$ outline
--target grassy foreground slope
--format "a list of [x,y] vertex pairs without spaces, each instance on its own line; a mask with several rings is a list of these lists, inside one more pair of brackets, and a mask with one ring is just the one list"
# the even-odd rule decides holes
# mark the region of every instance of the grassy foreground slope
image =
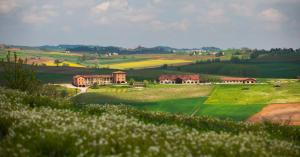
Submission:
[[0,155],[5,156],[112,156],[225,156],[300,156],[299,141],[299,128],[267,124],[256,124],[238,123],[230,121],[224,121],[202,117],[195,117],[179,115],[172,115],[161,113],[150,113],[136,110],[123,106],[110,106],[90,105],[78,108],[73,107],[69,105],[59,103],[52,106],[48,106],[53,100],[32,102],[30,106],[26,100],[31,96],[24,93],[8,90],[0,89]]

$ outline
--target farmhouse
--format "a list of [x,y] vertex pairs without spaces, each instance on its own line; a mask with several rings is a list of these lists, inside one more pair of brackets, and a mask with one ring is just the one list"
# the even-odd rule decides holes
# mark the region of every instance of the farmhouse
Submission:
[[160,75],[160,77],[158,79],[160,84],[196,84],[200,83],[200,76],[197,74],[192,74],[178,75],[166,74],[164,75]]
[[252,78],[247,78],[231,77],[221,77],[221,79],[222,83],[231,84],[252,84],[257,82],[256,79]]
[[74,85],[78,87],[83,87],[90,86],[94,84],[102,85],[113,84],[119,84],[126,83],[126,73],[121,71],[117,71],[115,72],[114,72],[110,75],[77,75],[73,77],[73,85]]

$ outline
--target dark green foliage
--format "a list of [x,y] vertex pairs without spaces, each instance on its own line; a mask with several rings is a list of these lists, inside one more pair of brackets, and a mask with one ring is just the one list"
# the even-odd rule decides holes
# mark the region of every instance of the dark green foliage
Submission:
[[95,83],[89,88],[94,89],[99,89],[101,87],[96,83]]
[[[179,72],[187,72],[203,74],[223,75],[232,76],[248,77],[267,78],[293,78],[293,79],[300,74],[300,66],[299,62],[254,62],[250,61],[242,63],[241,62],[237,63],[224,62],[216,63],[212,63],[200,62],[199,60],[198,64],[187,65],[181,66],[181,71]],[[175,70],[177,69],[170,68],[168,70]]]
[[67,90],[62,90],[60,94],[60,95],[62,98],[66,98],[68,95],[68,94]]
[[149,82],[148,80],[144,80],[143,82],[145,87],[148,87],[150,83]]
[[165,64],[160,67],[163,69],[167,69],[169,67],[167,66],[169,65]]
[[38,107],[45,106],[55,108],[65,108],[71,105],[70,104],[68,101],[58,100],[56,100],[46,96],[34,95],[28,95],[23,98],[23,104],[29,105],[31,107]]
[[220,77],[207,75],[201,75],[201,82],[206,83],[207,82],[208,83],[221,82]]
[[135,82],[136,81],[132,78],[130,78],[129,82],[128,80],[129,85],[133,85]]
[[62,61],[58,59],[55,59],[54,61],[54,65],[55,63],[58,68],[59,64],[61,64],[62,62]]
[[4,85],[8,88],[14,89],[18,89],[22,91],[27,91],[31,93],[33,93],[37,92],[40,86],[40,82],[38,81],[36,77],[35,72],[32,67],[35,65],[28,66],[30,65],[25,65],[27,61],[17,57],[16,53],[14,53],[13,60],[11,60],[11,56],[9,51],[6,57],[6,60],[3,59],[0,63],[4,71],[3,73],[5,82]]

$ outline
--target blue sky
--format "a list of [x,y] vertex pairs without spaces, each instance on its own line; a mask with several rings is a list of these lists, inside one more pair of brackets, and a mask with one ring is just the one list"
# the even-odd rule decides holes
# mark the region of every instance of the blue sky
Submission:
[[107,45],[121,46],[131,48],[141,45],[150,47],[160,45],[170,46],[180,48],[192,48],[206,46],[215,46],[223,48],[238,48],[242,47],[257,48],[286,47],[300,48],[300,0],[0,0],[0,43],[27,45],[36,46],[41,45],[72,44],[83,44],[109,46]]

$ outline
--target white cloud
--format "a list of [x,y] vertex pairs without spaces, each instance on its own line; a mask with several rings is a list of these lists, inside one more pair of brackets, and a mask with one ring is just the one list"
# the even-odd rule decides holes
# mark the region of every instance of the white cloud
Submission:
[[102,2],[94,7],[93,10],[94,13],[100,13],[112,11],[118,11],[127,10],[128,8],[128,1],[126,0],[107,0],[103,2]]
[[98,5],[94,8],[94,12],[97,13],[105,12],[109,9],[110,3],[111,2],[108,1],[104,2]]
[[200,23],[203,24],[220,24],[225,23],[229,21],[229,19],[225,14],[225,13],[224,9],[220,8],[212,8],[210,9],[199,17]]
[[188,14],[197,12],[197,9],[195,5],[196,4],[190,3],[186,4],[181,10],[181,12]]
[[67,33],[72,31],[72,28],[70,26],[66,25],[61,28],[62,31]]
[[146,22],[152,20],[154,17],[152,15],[148,14],[132,14],[127,17],[129,20],[129,21],[134,22]]
[[231,9],[236,13],[241,16],[250,16],[254,15],[255,10],[256,6],[256,3],[251,3],[251,1],[246,1],[248,2],[242,2],[244,3],[238,2],[234,2],[229,5],[229,9]]
[[275,9],[271,8],[270,8],[268,9],[267,9],[263,11],[259,14],[260,18],[266,21],[266,22],[279,23],[284,22],[282,21],[286,20],[286,17],[279,11]]
[[37,25],[41,25],[50,22],[50,19],[58,15],[54,6],[50,5],[44,5],[40,7],[35,6],[33,7],[28,11],[24,13],[22,20],[25,23]]
[[187,31],[189,26],[189,22],[186,20],[184,20],[176,22],[163,22],[158,20],[154,20],[153,22],[152,20],[150,24],[154,30],[159,31],[171,30],[171,31],[175,30],[180,31]]
[[8,13],[15,9],[17,6],[17,4],[15,0],[0,0],[0,14],[3,13]]
[[259,13],[258,17],[262,22],[263,25],[265,29],[272,31],[274,31],[279,30],[284,22],[285,21],[287,20],[287,17],[279,11],[275,9],[271,8],[264,10],[263,11]]
[[140,23],[150,21],[154,19],[154,15],[150,12],[148,8],[136,8],[130,7],[127,0],[112,0],[108,1],[108,0],[97,5],[91,10],[92,14],[92,18],[94,22],[101,25],[105,25],[113,23],[121,23],[125,24],[127,22],[136,23]]

